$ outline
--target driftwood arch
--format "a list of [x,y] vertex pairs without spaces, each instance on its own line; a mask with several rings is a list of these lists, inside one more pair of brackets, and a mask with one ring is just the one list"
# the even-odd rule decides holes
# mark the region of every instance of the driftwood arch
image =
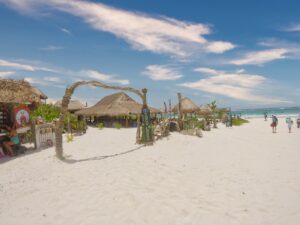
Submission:
[[[127,91],[133,93],[137,95],[141,98],[143,105],[141,111],[143,113],[150,113],[147,104],[147,89],[145,88],[141,90],[136,89],[129,87],[125,87],[113,86],[109,85],[96,81],[91,81],[81,81],[74,83],[68,87],[67,87],[64,95],[62,99],[61,111],[60,115],[59,120],[56,125],[56,133],[55,131],[56,141],[55,148],[56,152],[56,156],[61,159],[63,158],[63,145],[62,140],[63,142],[62,134],[64,126],[64,120],[65,116],[68,111],[68,106],[71,98],[76,88],[85,85],[89,85],[106,89],[118,90]],[[137,142],[149,143],[153,143],[153,137],[152,132],[146,129],[150,129],[150,124],[147,124],[147,120],[142,119],[142,134],[143,140],[141,141],[139,140],[140,134],[140,128],[138,125],[137,136]],[[147,135],[143,134],[147,132]]]

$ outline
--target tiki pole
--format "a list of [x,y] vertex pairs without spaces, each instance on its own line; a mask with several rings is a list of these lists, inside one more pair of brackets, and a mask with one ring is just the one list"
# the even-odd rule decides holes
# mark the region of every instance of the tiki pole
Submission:
[[143,90],[142,88],[143,98],[143,105],[141,115],[142,113],[142,143],[147,144],[153,144],[153,134],[151,120],[150,111],[147,105],[147,90],[145,87]]
[[182,130],[183,126],[183,120],[182,105],[182,98],[181,93],[177,93],[178,99],[178,110],[177,108],[178,112],[178,121],[180,130]]

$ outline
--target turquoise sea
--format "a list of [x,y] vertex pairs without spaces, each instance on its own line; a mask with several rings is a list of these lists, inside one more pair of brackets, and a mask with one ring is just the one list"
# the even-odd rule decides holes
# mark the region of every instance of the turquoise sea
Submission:
[[268,117],[275,115],[279,117],[292,116],[298,117],[300,114],[300,107],[285,107],[287,108],[281,107],[277,107],[279,108],[267,108],[249,109],[233,110],[232,113],[235,114],[240,114],[242,117],[247,118],[255,118],[264,117],[264,113],[267,113]]

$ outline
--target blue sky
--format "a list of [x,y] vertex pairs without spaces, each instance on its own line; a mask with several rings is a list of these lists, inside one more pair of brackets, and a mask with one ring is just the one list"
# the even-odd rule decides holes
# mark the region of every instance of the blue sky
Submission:
[[[43,91],[54,101],[61,98],[67,85],[79,80],[97,80],[105,83],[149,89],[149,104],[160,108],[170,99],[176,104],[176,93],[180,92],[198,104],[205,104],[217,99],[219,106],[231,107],[235,109],[244,108],[299,105],[300,87],[300,24],[300,1],[249,1],[229,0],[225,1],[207,0],[173,1],[169,0],[159,1],[121,0],[100,1],[82,0],[0,0],[0,78],[24,78]],[[92,104],[113,91],[82,87],[75,92],[74,98]]]

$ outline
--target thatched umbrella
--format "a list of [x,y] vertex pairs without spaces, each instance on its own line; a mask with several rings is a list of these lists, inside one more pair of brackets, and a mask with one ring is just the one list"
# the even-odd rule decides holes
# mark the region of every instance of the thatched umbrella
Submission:
[[211,108],[207,105],[203,105],[199,107],[200,109],[200,114],[207,115],[207,114],[211,114],[212,112]]
[[[70,102],[68,106],[68,111],[71,112],[75,112],[86,108],[85,105],[80,102],[81,101],[75,100],[70,100]],[[61,99],[60,101],[57,101],[54,105],[58,107],[61,107],[62,103]]]
[[[188,98],[187,97],[183,97],[181,100],[181,107],[182,113],[198,113],[200,110],[200,108],[193,102]],[[178,111],[178,104],[173,107],[172,112],[173,112],[177,113]]]
[[7,103],[27,103],[40,102],[41,97],[39,93],[37,93],[35,89],[30,85],[30,83],[24,80],[23,80],[22,80],[0,79],[0,102]]
[[[105,97],[103,98],[97,103],[93,106],[76,112],[75,114],[77,115],[92,116],[98,116],[96,117],[104,116],[108,116],[112,117],[116,116],[125,115],[135,114],[136,115],[141,114],[142,104],[139,103],[134,100],[125,93],[124,92],[120,92]],[[158,113],[159,111],[160,110],[150,107],[149,108],[151,113]]]

